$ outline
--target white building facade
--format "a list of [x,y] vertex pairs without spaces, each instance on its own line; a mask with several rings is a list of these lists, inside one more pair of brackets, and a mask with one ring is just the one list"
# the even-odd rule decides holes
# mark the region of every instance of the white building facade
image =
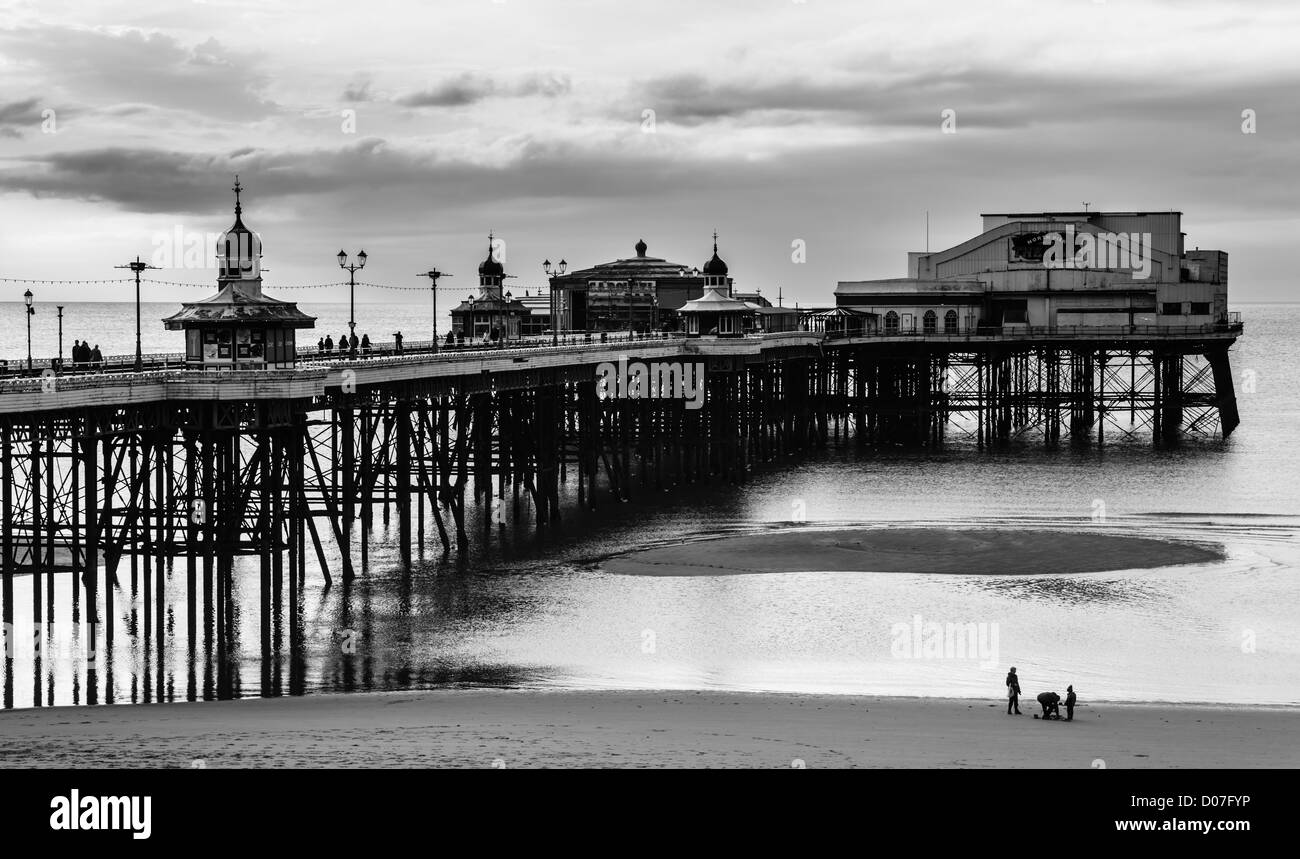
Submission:
[[1220,251],[1185,251],[1180,212],[1138,213],[1080,212],[1029,214],[984,214],[982,233],[946,250],[909,254],[907,278],[838,282],[835,304],[872,318],[882,334],[969,334],[981,329],[1131,327],[1136,326],[1189,327],[1227,325],[1227,253]]

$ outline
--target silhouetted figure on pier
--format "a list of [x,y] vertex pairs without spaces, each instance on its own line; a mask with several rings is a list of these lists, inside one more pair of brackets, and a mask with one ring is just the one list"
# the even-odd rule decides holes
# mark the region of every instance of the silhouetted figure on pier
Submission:
[[332,337],[327,335],[323,341],[323,348],[326,353],[334,351],[334,343]]
[[1058,693],[1052,692],[1044,692],[1037,695],[1037,700],[1042,709],[1042,719],[1046,720],[1054,716],[1058,719],[1060,718],[1059,707],[1061,697]]
[[362,335],[360,347],[362,351],[367,355],[371,353],[371,342],[367,334]]
[[1014,713],[1018,715],[1021,714],[1018,704],[1018,699],[1021,692],[1015,667],[1011,667],[1006,679],[1006,684],[1008,692],[1008,699],[1007,714],[1012,714],[1014,707]]
[[326,342],[324,338],[320,338],[318,341],[318,354],[323,354],[326,349]]
[[358,351],[359,341],[357,337],[353,331],[350,337],[350,344],[351,350],[354,354]]
[[71,350],[71,357],[74,368],[80,365],[82,358],[82,348],[79,340],[75,340]]
[[447,333],[445,340],[445,346],[450,347],[456,345],[456,336],[453,331],[449,330]]
[[1067,713],[1066,717],[1066,721],[1073,721],[1073,712],[1077,698],[1072,685],[1067,686],[1067,695],[1065,700],[1065,704]]
[[394,334],[395,351],[398,353],[402,352],[403,337],[402,333],[399,331]]
[[349,343],[348,336],[345,332],[340,338],[338,345],[339,352],[345,354],[349,351]]

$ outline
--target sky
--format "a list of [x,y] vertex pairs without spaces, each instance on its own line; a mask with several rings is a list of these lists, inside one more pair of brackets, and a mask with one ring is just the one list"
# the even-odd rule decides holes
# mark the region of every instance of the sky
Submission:
[[[829,305],[836,281],[903,276],[909,250],[932,249],[947,248],[979,233],[981,212],[1179,210],[1189,247],[1218,248],[1230,253],[1230,301],[1295,300],[1286,252],[1300,225],[1295,198],[1300,165],[1300,3],[1091,1],[836,3],[829,0],[659,0],[653,3],[541,0],[199,2],[0,0],[0,278],[83,279],[122,277],[113,267],[137,257],[167,264],[154,278],[215,285],[210,241],[232,222],[234,175],[244,184],[244,221],[263,237],[266,293],[305,302],[307,292],[277,294],[275,287],[347,280],[334,259],[340,248],[369,254],[362,281],[427,289],[417,273],[438,267],[454,300],[471,291],[492,230],[515,291],[545,286],[542,261],[564,258],[575,268],[633,255],[639,238],[653,255],[697,267],[709,258],[714,229],[737,288],[808,305]],[[40,300],[130,300],[129,286],[38,286]],[[146,285],[145,300],[193,300],[206,290]],[[357,300],[422,299],[418,294],[364,288]],[[347,287],[310,291],[312,300],[346,300]],[[18,300],[26,284],[0,283],[0,300]],[[1253,111],[1253,134],[1243,131],[1244,111]]]

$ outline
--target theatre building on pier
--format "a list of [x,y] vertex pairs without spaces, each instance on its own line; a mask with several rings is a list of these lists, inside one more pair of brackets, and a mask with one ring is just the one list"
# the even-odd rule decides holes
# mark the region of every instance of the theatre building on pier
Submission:
[[972,334],[980,330],[1057,329],[1185,329],[1231,324],[1227,304],[1227,252],[1185,248],[1180,212],[1082,212],[984,214],[982,233],[943,251],[909,253],[907,277],[838,282],[835,305],[854,314],[851,325],[885,334]]

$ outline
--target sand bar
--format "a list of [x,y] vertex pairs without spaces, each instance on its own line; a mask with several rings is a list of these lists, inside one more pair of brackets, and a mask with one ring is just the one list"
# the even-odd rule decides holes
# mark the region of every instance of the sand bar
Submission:
[[720,575],[754,573],[822,571],[1032,575],[1095,572],[1214,562],[1225,557],[1215,546],[1111,534],[1082,526],[1074,530],[899,528],[867,528],[822,531],[792,530],[724,537],[650,548],[610,558],[602,565],[607,572],[640,575]]

